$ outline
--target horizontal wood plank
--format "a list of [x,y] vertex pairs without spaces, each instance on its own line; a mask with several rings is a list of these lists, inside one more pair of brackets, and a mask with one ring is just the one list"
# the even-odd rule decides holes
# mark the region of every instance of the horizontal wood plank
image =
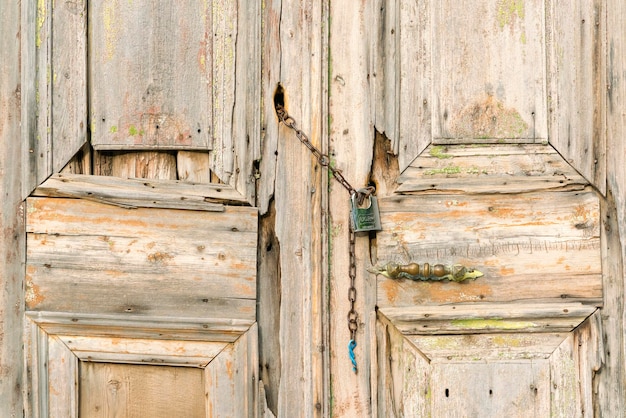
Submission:
[[227,342],[207,342],[191,341],[159,340],[151,339],[65,335],[56,336],[70,349],[75,356],[84,361],[93,361],[127,363],[174,365],[192,365],[198,367],[204,367],[226,347]]
[[183,211],[164,209],[126,209],[79,199],[29,198],[27,228],[27,306],[32,310],[113,314],[122,313],[156,316],[180,316],[204,318],[229,318],[254,320],[256,311],[256,208],[225,207],[223,212]]
[[149,207],[214,211],[222,211],[222,204],[237,205],[248,205],[244,198],[230,186],[218,184],[199,184],[176,181],[125,179],[114,177],[65,174],[55,174],[35,190],[32,196],[65,197],[71,197],[87,199],[115,205],[133,207]]
[[552,333],[501,333],[454,335],[410,335],[406,336],[421,352],[433,362],[453,362],[464,361],[479,362],[501,360],[532,359],[537,358],[548,359],[554,351],[567,337],[568,333]]
[[443,334],[462,334],[512,332],[516,333],[527,332],[568,332],[574,329],[595,311],[596,307],[575,303],[555,303],[483,304],[454,304],[438,306],[417,306],[397,308],[397,307],[380,308],[379,312],[387,317],[403,334],[416,335]]
[[116,338],[130,338],[193,341],[234,342],[240,335],[248,330],[254,321],[247,319],[217,318],[193,318],[165,316],[142,316],[122,314],[93,314],[58,312],[29,311],[26,315],[35,328],[43,330],[48,334]]
[[600,238],[599,201],[594,191],[549,192],[502,196],[496,195],[402,195],[379,199],[383,230],[377,234],[377,264],[381,266],[389,262],[404,264],[411,262],[437,264],[460,264],[478,269],[485,275],[473,281],[461,283],[439,282],[414,282],[410,280],[394,280],[378,275],[378,306],[411,306],[417,304],[434,304],[467,301],[488,301],[577,300],[600,305],[602,298],[602,279]]
[[543,145],[496,145],[487,147],[483,146],[431,146],[418,156],[398,179],[399,187],[397,193],[411,193],[427,191],[435,192],[492,193],[504,193],[509,194],[545,190],[582,190],[589,182],[564,161],[552,147]]

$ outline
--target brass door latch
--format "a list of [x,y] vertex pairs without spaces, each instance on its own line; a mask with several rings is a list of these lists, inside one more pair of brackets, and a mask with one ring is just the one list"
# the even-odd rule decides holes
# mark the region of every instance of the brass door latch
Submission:
[[388,278],[395,279],[405,279],[425,281],[438,281],[447,280],[457,282],[462,282],[466,280],[474,280],[483,276],[483,273],[475,269],[466,267],[459,264],[451,265],[437,264],[431,265],[428,263],[419,264],[413,263],[402,265],[392,262],[390,262],[382,266],[372,266],[367,270],[376,275],[380,274]]

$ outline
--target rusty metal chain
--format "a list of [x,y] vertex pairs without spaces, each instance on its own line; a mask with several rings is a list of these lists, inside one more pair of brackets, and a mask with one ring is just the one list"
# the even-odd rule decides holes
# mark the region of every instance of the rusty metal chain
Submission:
[[[362,204],[364,200],[375,192],[375,188],[370,186],[357,190],[347,181],[340,171],[331,165],[331,161],[328,155],[323,153],[311,143],[307,135],[298,128],[295,120],[280,103],[275,103],[275,107],[278,118],[285,126],[293,130],[296,136],[311,152],[315,157],[320,165],[327,168],[338,182],[349,192],[350,196],[356,195],[358,203]],[[355,308],[357,294],[357,290],[355,286],[356,274],[356,257],[355,250],[356,234],[351,220],[349,223],[349,271],[350,285],[348,289],[348,299],[350,303],[350,308],[347,315],[348,329],[350,333],[349,350],[349,354],[353,367],[353,371],[357,373],[357,366],[354,354],[354,349],[356,346],[356,333],[358,329],[358,314]]]

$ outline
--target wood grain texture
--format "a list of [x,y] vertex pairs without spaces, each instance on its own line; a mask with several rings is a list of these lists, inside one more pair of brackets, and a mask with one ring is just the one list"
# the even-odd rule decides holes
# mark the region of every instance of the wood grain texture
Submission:
[[464,143],[508,141],[519,142],[544,142],[548,139],[547,124],[545,75],[544,2],[539,0],[529,0],[522,2],[499,1],[475,1],[469,9],[467,5],[453,1],[445,1],[434,5],[432,25],[433,37],[432,55],[433,69],[433,137],[438,142]]
[[[584,2],[561,0],[548,3],[547,35],[548,39],[547,50],[549,59],[548,66],[550,142],[568,162],[604,194],[606,183],[606,107],[604,103],[606,96],[606,12],[604,2],[598,0]],[[566,15],[562,10],[569,10]]]
[[76,199],[29,198],[28,237],[28,307],[33,310],[93,313],[117,313],[249,319],[255,319],[256,278],[256,210],[248,208],[229,208],[224,213],[149,209],[124,209]]
[[[329,151],[335,161],[335,165],[356,189],[368,185],[372,162],[375,135],[371,115],[374,104],[369,93],[369,38],[372,9],[370,4],[344,0],[330,2],[330,67],[329,132]],[[330,363],[333,406],[330,414],[336,417],[368,416],[372,414],[370,407],[370,384],[371,340],[370,313],[374,311],[375,299],[375,282],[364,273],[369,259],[370,243],[368,234],[358,234],[355,247],[357,262],[355,286],[357,295],[355,308],[358,313],[358,330],[355,337],[357,345],[355,351],[358,373],[353,372],[347,348],[351,336],[345,319],[350,307],[348,289],[350,285],[349,268],[349,194],[335,181],[330,184],[329,205],[330,222],[329,227],[331,251],[329,262],[330,268]]]
[[152,2],[138,3],[105,1],[89,4],[90,50],[89,56],[91,141],[95,149],[154,148],[174,148],[209,149],[211,144],[212,122],[213,57],[210,43],[213,38],[212,3],[193,2],[183,7]]
[[51,177],[33,192],[33,196],[60,197],[79,198],[96,202],[106,203],[122,207],[133,208],[139,207],[224,212],[224,204],[237,205],[245,205],[246,203],[240,194],[228,186],[212,184],[202,184],[154,180],[124,179],[102,176],[94,176],[63,174],[56,174]]
[[54,417],[70,417],[74,418],[79,416],[79,397],[75,390],[79,385],[79,368],[78,361],[72,352],[60,339],[53,337],[49,337],[47,347],[48,390],[51,395],[49,398],[49,416]]
[[[32,92],[32,84],[28,90],[21,82],[20,70],[21,40],[31,33],[26,31],[22,32],[20,11],[24,4],[16,2],[1,2],[0,7],[0,85],[0,332],[0,414],[9,417],[23,417],[23,390],[25,385],[22,379],[24,371],[22,359],[24,354],[23,341],[23,265],[25,254],[24,225],[24,209],[22,201],[23,186],[22,177],[23,170],[28,171],[28,160],[24,159],[28,142],[21,142],[21,120],[23,116],[21,107],[22,93]],[[23,17],[26,25],[33,15],[29,14]]]
[[604,258],[605,304],[602,317],[606,351],[605,366],[597,376],[599,388],[598,401],[600,411],[599,415],[609,416],[615,411],[622,411],[626,409],[626,386],[623,366],[626,356],[624,341],[624,293],[626,277],[626,267],[624,263],[626,259],[626,200],[626,147],[623,140],[626,126],[626,73],[626,28],[620,24],[626,14],[626,4],[618,0],[606,1],[607,55],[607,81],[606,100],[599,104],[606,106],[607,122],[607,199],[604,206],[603,218],[607,250]]
[[396,192],[404,194],[422,192],[436,193],[457,192],[477,194],[502,193],[506,194],[539,191],[581,190],[589,182],[575,170],[549,145],[514,145],[470,146],[461,145],[455,146],[431,146],[418,156],[396,181],[400,184]]
[[132,417],[152,416],[157,417],[175,416],[194,417],[206,417],[204,398],[203,371],[193,368],[144,365],[134,365],[88,362],[80,362],[80,416],[101,417],[117,416]]
[[176,158],[177,178],[182,181],[197,183],[211,183],[210,157],[208,153],[185,151],[178,151],[176,154]]
[[173,154],[161,152],[148,151],[146,152],[132,152],[117,154],[111,156],[111,171],[108,175],[123,178],[139,178],[169,180],[177,180],[176,156]]
[[439,306],[383,307],[378,310],[384,315],[405,335],[428,334],[440,334],[444,335],[463,334],[508,332],[570,332],[594,312],[597,308],[577,303],[567,303],[557,304],[553,303],[483,304],[475,303],[471,304],[450,304]]
[[601,306],[602,295],[599,202],[594,191],[554,193],[527,193],[509,196],[452,194],[440,195],[396,196],[379,199],[383,231],[377,234],[377,265],[383,265],[391,261],[402,264],[410,262],[426,263],[460,264],[480,270],[485,275],[475,281],[461,283],[400,281],[378,276],[378,306],[407,306],[456,302],[520,301],[527,300],[558,301],[577,300]]
[[[272,107],[265,117],[265,124],[277,124],[267,129],[265,142],[269,148],[263,155],[271,158],[266,167],[270,172],[262,172],[260,182],[272,182],[261,187],[267,199],[267,193],[274,194],[276,214],[275,234],[280,246],[280,258],[277,269],[280,273],[280,299],[279,326],[281,374],[280,381],[267,382],[271,387],[266,390],[278,392],[277,406],[273,413],[277,416],[299,415],[320,417],[328,414],[329,397],[324,392],[328,378],[322,359],[327,356],[328,344],[324,338],[322,316],[327,305],[327,289],[324,282],[328,263],[324,258],[326,242],[325,228],[327,224],[325,199],[327,187],[327,174],[289,129],[278,125]],[[328,65],[324,57],[327,50],[327,2],[302,2],[266,2],[267,28],[272,37],[267,42],[263,57],[272,58],[268,71],[278,70],[268,75],[266,80],[280,81],[285,89],[285,103],[290,114],[297,120],[299,128],[306,132],[313,144],[323,150],[327,150],[326,139],[327,113],[325,113]],[[264,91],[264,103],[273,103],[274,84]],[[259,204],[266,210],[269,206],[268,201]]]

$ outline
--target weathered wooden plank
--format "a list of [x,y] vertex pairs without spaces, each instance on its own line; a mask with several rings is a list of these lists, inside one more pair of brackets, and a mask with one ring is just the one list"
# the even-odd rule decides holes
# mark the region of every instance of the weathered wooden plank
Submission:
[[626,134],[626,106],[626,27],[620,23],[626,15],[626,4],[620,0],[605,1],[607,37],[607,57],[606,61],[607,79],[606,101],[600,102],[598,106],[606,106],[607,124],[607,198],[603,206],[604,238],[606,251],[603,258],[605,297],[605,305],[602,316],[605,349],[607,353],[602,371],[596,375],[598,390],[599,416],[609,416],[616,411],[626,411],[626,382],[624,378],[625,347],[624,338],[624,301],[626,274],[626,238],[626,213],[623,209],[626,205],[626,150],[623,139]]
[[384,265],[389,262],[404,264],[410,262],[437,264],[460,264],[478,269],[485,275],[474,281],[461,283],[399,281],[378,276],[378,306],[410,306],[416,304],[434,304],[454,302],[487,301],[552,300],[561,302],[570,298],[600,305],[602,297],[602,280],[598,199],[594,191],[553,193],[528,193],[517,195],[508,195],[506,199],[496,195],[438,195],[396,196],[379,199],[383,229],[377,236],[377,265]]
[[377,373],[377,391],[372,393],[377,399],[377,409],[372,411],[372,416],[385,417],[411,416],[418,417],[430,416],[432,408],[430,400],[431,370],[429,362],[386,318],[379,316],[380,320],[376,321],[376,333],[377,351],[374,360],[378,364]]
[[428,358],[435,362],[482,362],[486,361],[491,362],[499,360],[540,359],[548,359],[554,351],[563,341],[567,337],[568,333],[559,333],[549,332],[547,333],[504,333],[449,335],[410,335],[404,336],[412,343]]
[[212,130],[212,68],[213,58],[210,45],[213,34],[211,3],[197,1],[179,7],[172,4],[105,1],[89,4],[90,50],[89,61],[90,75],[89,92],[90,96],[91,140],[95,149],[161,148],[170,149],[210,149]]
[[[257,393],[258,389],[257,382],[258,359],[257,342],[257,328],[254,324],[247,333],[243,334],[239,340],[225,348],[205,369],[204,378],[206,397],[207,417],[250,417],[255,416],[257,405]],[[236,400],[233,402],[224,402],[224,400]]]
[[606,357],[602,334],[601,315],[600,311],[597,311],[575,331],[574,340],[574,352],[576,352],[578,372],[578,381],[581,403],[580,408],[582,417],[596,417],[598,412],[597,405],[595,401],[595,391],[594,382],[596,374],[600,371],[603,366]]
[[[24,15],[20,19],[20,11],[32,5],[31,3],[11,2],[0,2],[0,75],[0,147],[0,326],[0,409],[6,417],[23,417],[23,390],[25,386],[23,379],[24,370],[22,358],[24,354],[23,341],[23,264],[25,255],[24,220],[24,208],[22,204],[22,195],[28,176],[22,182],[22,174],[29,171],[27,155],[29,142],[23,141],[21,126],[22,119],[29,112],[21,109],[21,100],[26,100],[21,94],[32,94],[34,86],[31,79],[29,87],[22,83],[20,75],[21,43],[24,39],[33,34],[34,12],[24,10]],[[32,45],[28,43],[28,51],[24,52],[25,65],[33,65]],[[34,110],[32,96],[28,103],[30,112]],[[30,116],[22,121],[30,126],[33,122]]]
[[82,361],[93,361],[123,363],[192,366],[204,368],[208,363],[224,349],[227,343],[223,342],[205,342],[149,339],[135,338],[120,338],[68,335],[59,335],[55,337],[62,341],[73,354]]
[[233,342],[243,333],[247,331],[254,321],[249,319],[217,318],[196,318],[180,317],[130,316],[126,314],[81,314],[62,312],[52,312],[30,311],[26,316],[49,334],[62,335],[93,336],[120,338],[167,339],[173,340],[227,342]]
[[73,156],[71,160],[59,171],[59,173],[66,174],[83,174],[88,175],[92,174],[93,170],[92,163],[92,151],[91,146],[87,144]]
[[223,182],[234,187],[252,203],[255,197],[255,187],[254,162],[260,158],[260,115],[259,102],[261,83],[260,35],[261,21],[261,3],[242,0],[232,0],[227,2],[214,1],[212,7],[213,36],[212,40],[213,76],[212,80],[213,88],[213,151],[211,155],[211,169]]
[[547,36],[549,101],[550,142],[566,160],[587,178],[601,193],[605,194],[606,184],[606,108],[603,103],[606,93],[606,12],[603,1],[597,0],[582,2],[570,0],[548,2]]
[[562,158],[552,147],[541,145],[515,145],[487,147],[470,147],[462,146],[431,146],[421,155],[414,160],[398,179],[399,187],[397,193],[411,193],[423,191],[438,192],[454,191],[468,193],[517,193],[544,190],[581,190],[589,183],[569,165]]
[[434,29],[432,50],[434,99],[433,97],[433,136],[438,143],[453,142],[497,142],[501,140],[517,142],[544,142],[548,139],[545,77],[544,2],[539,0],[510,2],[475,1],[469,9],[464,3],[448,0],[437,4],[434,8],[432,24]]
[[574,334],[570,334],[566,340],[557,348],[551,357],[550,362],[551,386],[550,390],[551,394],[551,416],[562,417],[577,417],[582,416],[580,406],[580,394],[577,382],[577,372],[578,367],[574,353]]
[[[329,15],[330,21],[329,47],[331,67],[329,71],[329,154],[333,156],[334,164],[355,188],[359,188],[368,184],[371,168],[375,135],[371,115],[374,105],[371,100],[368,78],[371,74],[369,44],[368,40],[372,19],[371,4],[346,0],[330,1]],[[328,204],[330,218],[329,229],[329,239],[331,247],[329,293],[330,343],[331,397],[333,401],[331,415],[335,417],[350,417],[370,414],[370,372],[371,352],[369,345],[373,339],[369,323],[375,304],[375,282],[367,279],[364,262],[357,263],[355,286],[357,296],[355,306],[358,316],[358,329],[355,337],[357,345],[355,351],[358,373],[354,374],[347,347],[351,337],[345,318],[351,307],[347,292],[350,286],[349,231],[349,196],[340,185],[332,180]],[[370,244],[367,234],[358,234],[355,245],[356,260],[366,259],[369,252]]]
[[196,368],[100,363],[80,362],[80,416],[181,416],[193,418],[206,417],[202,371]]
[[534,359],[503,362],[474,363],[470,362],[433,364],[431,379],[431,399],[433,407],[433,417],[448,417],[459,416],[459,411],[463,411],[461,416],[480,417],[510,417],[518,418],[551,416],[550,404],[551,400],[550,364],[548,360]]
[[107,175],[123,178],[138,178],[168,180],[177,180],[176,158],[174,154],[162,152],[146,151],[148,152],[130,152],[111,155],[111,173]]
[[49,174],[60,171],[80,149],[87,141],[88,118],[87,104],[87,9],[85,1],[75,1],[55,4],[51,7],[53,43],[49,66],[52,89],[51,127],[52,131],[52,170]]
[[476,303],[472,304],[456,304],[437,306],[390,307],[380,308],[379,312],[386,316],[403,334],[461,334],[511,332],[569,332],[579,325],[597,309],[595,307],[576,303],[565,303],[559,304],[551,303],[487,304]]
[[177,178],[182,181],[197,183],[211,183],[210,157],[208,153],[185,151],[177,151],[176,158]]
[[135,207],[148,207],[199,210],[210,211],[224,211],[223,204],[240,205],[246,204],[239,193],[230,187],[224,185],[188,183],[179,181],[173,182],[169,181],[130,179],[121,179],[112,177],[63,174],[56,174],[51,177],[33,192],[33,196],[70,197],[95,200],[115,205]]
[[432,112],[433,105],[432,88],[436,86],[432,69],[435,46],[433,40],[438,38],[433,26],[432,8],[438,6],[429,0],[412,1],[401,0],[397,14],[399,22],[399,66],[399,82],[392,94],[399,96],[399,104],[397,111],[399,133],[398,155],[400,171],[403,171],[417,155],[421,153],[431,141],[433,135],[431,126],[433,117]]
[[79,382],[78,360],[66,345],[59,339],[51,335],[48,339],[48,355],[47,359],[48,369],[48,378],[49,416],[74,418],[78,417],[78,404],[79,402],[77,390]]

